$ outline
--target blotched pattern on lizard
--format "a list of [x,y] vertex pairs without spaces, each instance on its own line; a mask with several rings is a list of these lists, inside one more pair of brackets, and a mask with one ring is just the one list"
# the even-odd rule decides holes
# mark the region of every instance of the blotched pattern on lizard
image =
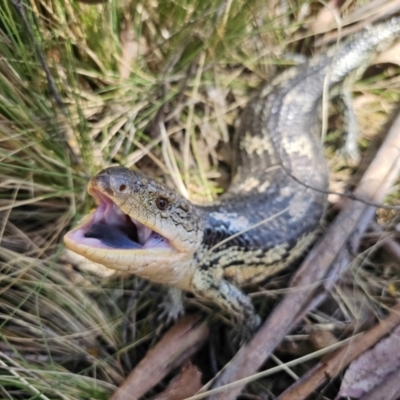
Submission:
[[324,211],[328,184],[328,172],[319,141],[320,125],[318,111],[325,84],[330,88],[338,84],[350,73],[368,61],[377,48],[388,46],[400,32],[400,18],[395,18],[364,31],[335,51],[317,56],[297,67],[290,68],[265,85],[244,110],[234,143],[237,152],[235,173],[229,190],[213,204],[203,207],[193,205],[174,190],[139,172],[120,167],[109,168],[102,171],[89,182],[88,190],[98,203],[97,211],[84,218],[79,225],[65,236],[65,243],[70,249],[110,268],[128,271],[149,280],[192,292],[217,304],[231,314],[240,325],[252,333],[260,322],[250,299],[239,289],[240,285],[259,282],[279,271],[298,258],[315,239],[321,217]]

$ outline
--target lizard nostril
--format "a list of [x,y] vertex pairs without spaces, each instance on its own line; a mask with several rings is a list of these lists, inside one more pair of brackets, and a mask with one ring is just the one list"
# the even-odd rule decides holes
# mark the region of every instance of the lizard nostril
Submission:
[[126,189],[126,185],[125,184],[121,184],[119,187],[119,191],[122,192],[124,192]]

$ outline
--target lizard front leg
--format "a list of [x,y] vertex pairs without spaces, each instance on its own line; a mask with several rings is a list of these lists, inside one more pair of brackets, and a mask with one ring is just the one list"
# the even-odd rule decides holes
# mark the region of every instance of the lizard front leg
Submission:
[[226,280],[221,277],[221,272],[218,267],[209,267],[206,269],[197,268],[192,281],[192,287],[195,294],[218,305],[229,313],[234,318],[235,322],[238,326],[240,336],[245,340],[250,338],[260,323],[260,317],[255,314],[254,307],[250,298],[238,288]]
[[169,287],[167,293],[159,307],[162,310],[158,318],[159,320],[164,321],[168,324],[176,320],[184,314],[184,308],[182,291],[180,289],[173,287]]

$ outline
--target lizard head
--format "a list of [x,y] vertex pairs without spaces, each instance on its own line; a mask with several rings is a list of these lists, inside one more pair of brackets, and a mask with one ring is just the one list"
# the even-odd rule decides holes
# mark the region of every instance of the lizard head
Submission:
[[91,260],[113,269],[129,271],[143,277],[165,283],[170,278],[157,276],[172,274],[170,280],[180,274],[176,271],[181,264],[189,261],[200,245],[202,238],[201,219],[196,208],[187,200],[172,189],[136,171],[121,167],[112,167],[104,170],[90,180],[88,186],[88,192],[96,201],[97,207],[94,212],[84,217],[77,227],[65,235],[64,240],[67,247]]

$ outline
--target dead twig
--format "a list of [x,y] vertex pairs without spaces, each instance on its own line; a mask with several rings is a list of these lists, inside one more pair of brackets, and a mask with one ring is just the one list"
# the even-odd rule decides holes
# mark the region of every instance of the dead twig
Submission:
[[[291,284],[293,292],[288,293],[276,307],[249,344],[240,350],[218,379],[215,387],[218,388],[244,378],[249,377],[256,372],[282,340],[285,335],[293,328],[299,315],[309,308],[309,304],[323,281],[328,277],[331,285],[337,279],[346,260],[351,254],[355,245],[370,223],[375,213],[375,208],[359,202],[352,202],[348,200],[338,216],[328,229],[326,233],[309,254],[293,278]],[[363,198],[368,201],[381,202],[388,190],[393,184],[400,172],[400,113],[393,124],[385,140],[374,159],[365,173],[355,193],[358,198]],[[251,378],[223,391],[224,399],[235,399]],[[211,394],[210,399],[218,399],[220,395],[218,390],[218,394]],[[333,266],[336,272],[332,273]]]
[[[366,26],[388,18],[398,12],[400,8],[400,1],[391,1],[373,0],[363,7],[358,8],[353,12],[345,16],[341,20],[341,27],[340,38],[342,39],[358,32]],[[330,23],[325,24],[325,27],[313,32],[314,35],[318,34],[327,33],[322,37],[317,39],[314,46],[317,48],[335,42],[338,38],[337,25],[337,21],[332,18]]]
[[345,368],[355,359],[375,344],[397,326],[400,322],[400,303],[397,303],[391,310],[390,315],[369,330],[348,343],[348,345],[342,348],[333,354],[328,356],[323,359],[311,370],[297,382],[285,391],[279,398],[279,400],[294,400],[306,398],[309,395],[325,381],[336,376],[339,372]]
[[179,400],[187,398],[195,394],[202,386],[201,381],[201,373],[196,366],[188,362],[182,369],[178,375],[172,380],[168,386],[163,392],[156,396],[150,400]]
[[143,395],[174,369],[186,361],[190,356],[196,352],[208,336],[209,331],[206,323],[201,321],[201,317],[197,314],[183,317],[171,328],[167,331],[163,337],[147,354],[127,377],[122,385],[113,395],[109,400],[134,400],[139,398]]
[[332,194],[340,197],[345,198],[362,203],[366,205],[378,208],[389,210],[400,210],[400,206],[390,205],[385,205],[380,202],[376,202],[370,201],[356,195],[356,192],[340,192],[328,190],[323,190],[316,187],[311,186],[303,182],[289,171],[285,168],[284,164],[279,166],[284,170],[287,175],[297,183],[310,190],[328,195]]

